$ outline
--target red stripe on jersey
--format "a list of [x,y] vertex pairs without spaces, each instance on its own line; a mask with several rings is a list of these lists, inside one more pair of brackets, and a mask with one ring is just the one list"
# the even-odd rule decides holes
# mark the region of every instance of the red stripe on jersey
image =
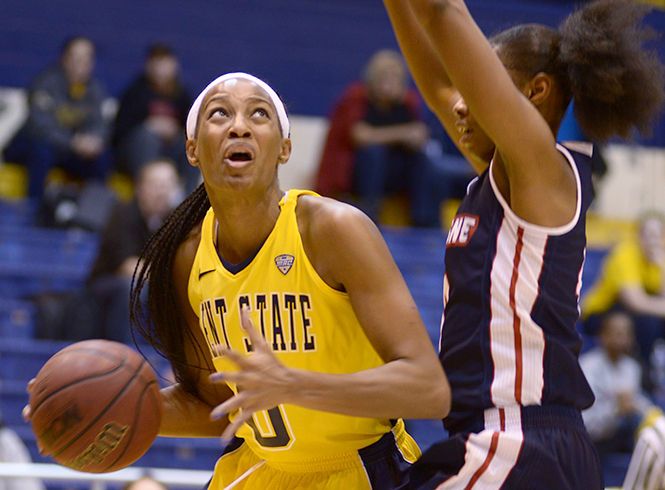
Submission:
[[524,228],[519,227],[517,231],[517,240],[509,296],[510,306],[513,313],[513,328],[515,348],[515,367],[516,371],[515,388],[515,398],[517,403],[521,405],[521,400],[523,377],[523,367],[522,338],[520,329],[521,325],[520,319],[517,313],[515,296],[517,282],[519,274],[519,267],[523,245]]
[[497,431],[492,436],[490,447],[486,458],[482,465],[478,469],[474,474],[467,485],[464,490],[471,490],[478,481],[482,475],[487,469],[496,452],[498,444],[499,434]]

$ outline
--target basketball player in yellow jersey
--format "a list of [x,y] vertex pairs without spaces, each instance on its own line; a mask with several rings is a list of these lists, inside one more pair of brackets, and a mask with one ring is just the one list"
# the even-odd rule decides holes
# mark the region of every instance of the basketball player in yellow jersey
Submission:
[[[279,190],[277,168],[290,157],[289,121],[282,101],[266,83],[247,74],[235,73],[216,78],[195,100],[187,121],[187,152],[191,163],[201,169],[204,183],[182,203],[146,247],[132,293],[133,325],[172,362],[178,383],[164,390],[165,413],[160,434],[166,436],[221,436],[231,440],[216,467],[209,489],[392,489],[404,483],[406,466],[420,455],[417,446],[404,430],[401,418],[444,418],[450,407],[450,394],[447,380],[410,294],[376,226],[357,208],[307,192]],[[148,306],[143,309],[139,295],[149,279]]]

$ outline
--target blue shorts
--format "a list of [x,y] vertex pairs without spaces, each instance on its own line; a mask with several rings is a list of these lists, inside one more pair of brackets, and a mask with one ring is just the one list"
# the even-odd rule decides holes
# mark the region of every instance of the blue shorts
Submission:
[[427,490],[565,490],[601,490],[605,488],[600,460],[583,424],[579,411],[570,407],[560,406],[541,406],[519,407],[512,407],[488,409],[474,420],[470,420],[466,430],[453,434],[443,442],[434,445],[411,467],[409,488]]

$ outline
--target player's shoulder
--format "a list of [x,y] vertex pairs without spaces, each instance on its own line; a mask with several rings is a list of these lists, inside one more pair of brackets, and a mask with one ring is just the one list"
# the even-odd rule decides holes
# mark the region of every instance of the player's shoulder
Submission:
[[348,270],[362,264],[365,256],[374,254],[381,247],[375,246],[383,239],[377,227],[362,211],[348,204],[328,198],[312,195],[301,195],[298,199],[296,210],[298,228],[305,252],[310,262],[321,278],[331,287],[341,291],[345,290],[344,279],[347,274],[339,271]]
[[333,238],[338,234],[344,234],[357,227],[365,227],[371,225],[371,220],[359,209],[349,204],[333,199],[316,195],[305,194],[298,197],[296,212],[299,229],[315,236]]

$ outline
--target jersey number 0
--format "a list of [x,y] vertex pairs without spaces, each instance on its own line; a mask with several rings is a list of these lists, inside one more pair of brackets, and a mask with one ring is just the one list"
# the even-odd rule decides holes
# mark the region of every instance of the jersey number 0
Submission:
[[[254,413],[251,419],[246,422],[252,430],[257,443],[266,448],[277,449],[285,449],[289,447],[292,440],[285,416],[279,406],[268,410]],[[262,417],[270,426],[265,430],[261,430],[257,424],[254,417]]]

